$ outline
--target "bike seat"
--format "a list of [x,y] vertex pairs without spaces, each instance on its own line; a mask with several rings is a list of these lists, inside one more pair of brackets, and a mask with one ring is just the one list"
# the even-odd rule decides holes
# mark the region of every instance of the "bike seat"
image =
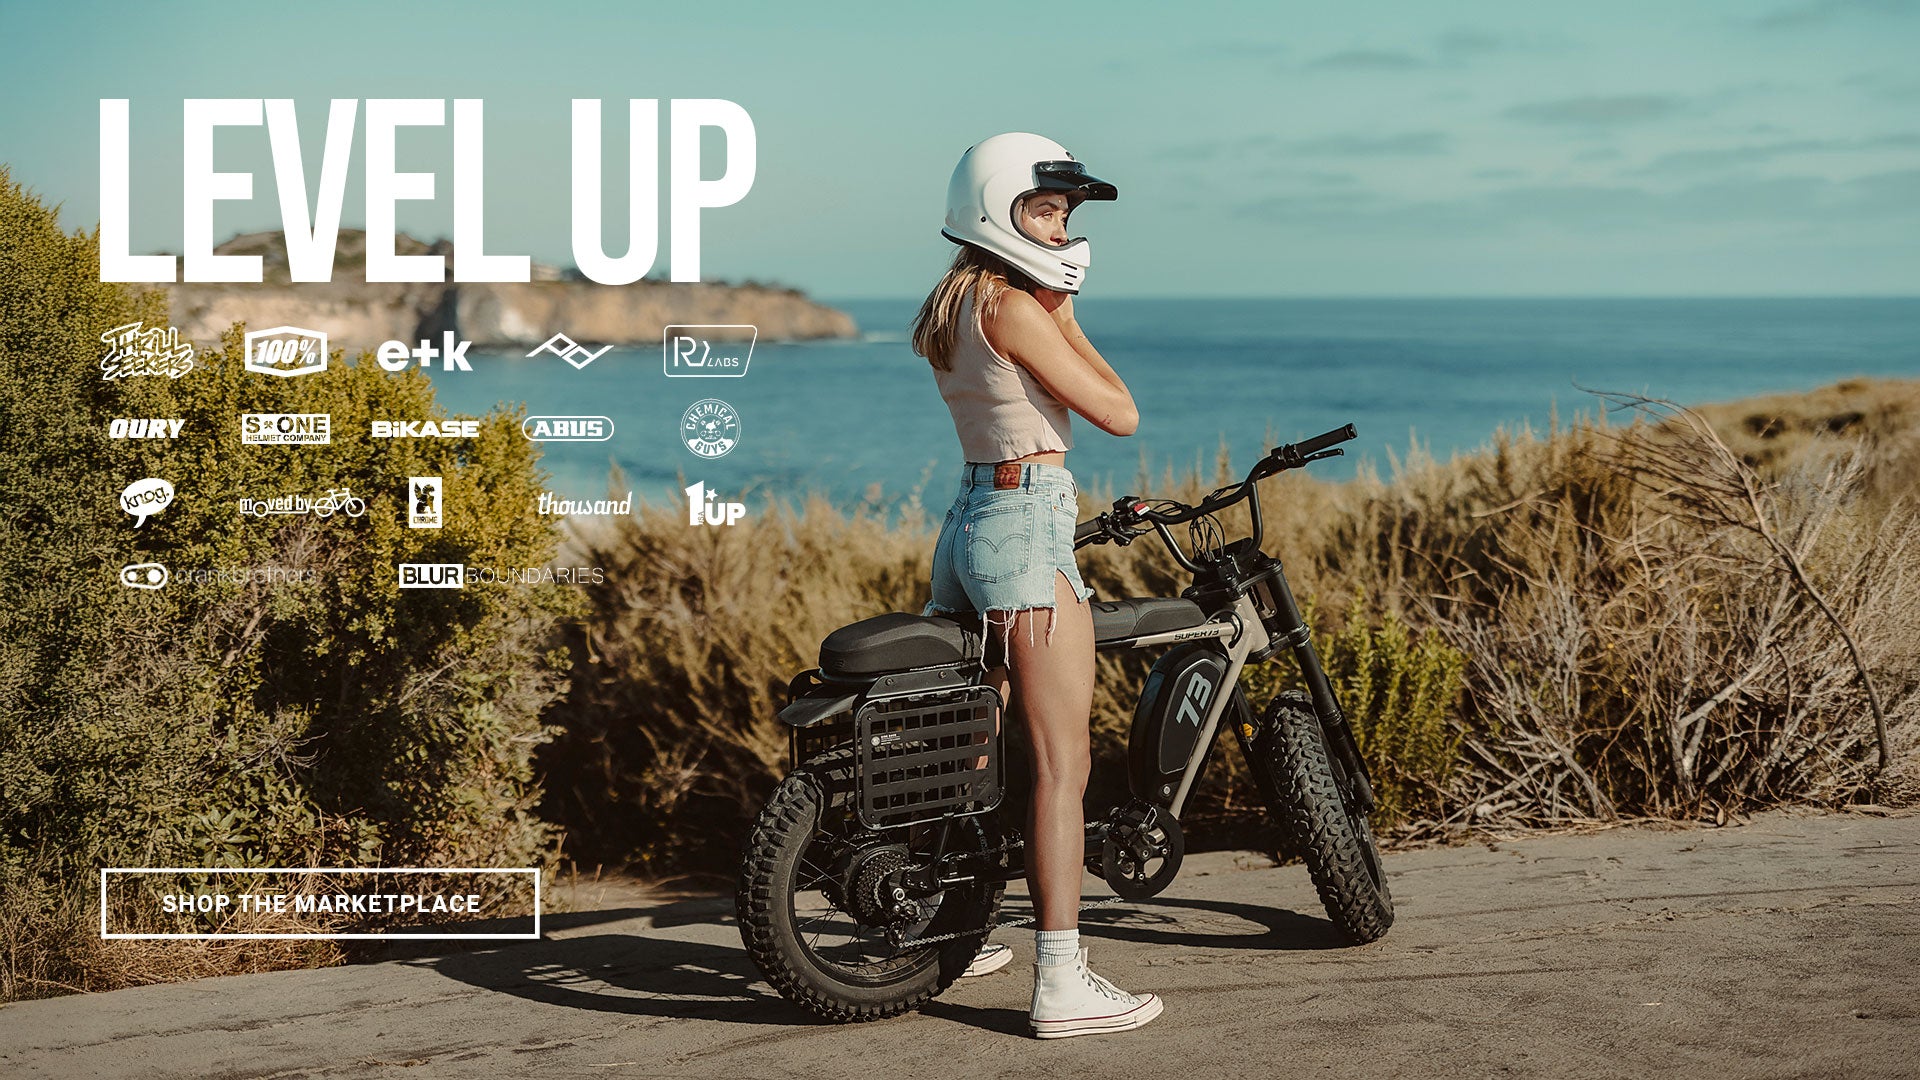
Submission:
[[1205,615],[1195,602],[1182,598],[1127,598],[1113,601],[1095,601],[1091,604],[1096,643],[1105,643],[1122,639],[1189,628],[1205,622]]
[[980,660],[982,647],[981,637],[950,618],[888,613],[847,625],[831,633],[821,645],[820,669],[829,678],[861,678],[911,669],[940,666]]

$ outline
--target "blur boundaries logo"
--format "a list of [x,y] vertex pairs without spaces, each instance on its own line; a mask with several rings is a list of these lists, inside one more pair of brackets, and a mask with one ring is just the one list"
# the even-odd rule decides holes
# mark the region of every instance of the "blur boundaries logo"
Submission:
[[328,363],[328,336],[323,333],[290,326],[281,326],[245,334],[245,369],[252,372],[283,377],[290,377],[311,374],[325,370]]
[[408,524],[410,528],[440,529],[443,523],[442,499],[443,495],[443,484],[441,476],[417,476],[409,478],[408,491]]
[[[331,282],[362,102],[357,99],[332,99],[323,128],[310,111],[303,130],[292,99],[208,98],[182,101],[182,255],[131,255],[131,99],[99,99],[101,281],[115,282],[262,282],[264,261],[257,255],[214,255],[215,204],[254,201],[254,174],[216,171],[216,153],[234,154],[242,145],[270,150],[291,282]],[[608,257],[603,236],[602,102],[575,98],[571,104],[571,233],[574,262],[590,281],[623,286],[648,276],[659,252],[660,191],[666,192],[671,281],[699,282],[702,211],[734,205],[748,194],[757,170],[756,132],[747,110],[724,99],[673,99],[669,110],[665,185],[661,183],[659,100],[633,99],[627,102],[625,162],[628,190],[613,201],[631,207],[624,256]],[[364,176],[365,280],[369,282],[447,282],[449,256],[396,254],[396,203],[438,199],[440,173],[398,170],[398,143],[419,138],[400,129],[450,126],[446,99],[366,99],[359,175]],[[449,174],[453,230],[452,279],[456,282],[526,282],[532,279],[529,255],[488,254],[484,237],[484,102],[476,98],[452,100]],[[702,161],[705,130],[718,130],[721,161]],[[304,150],[322,146],[316,169]],[[537,176],[561,173],[541,162]],[[317,174],[318,188],[309,193],[308,176]],[[148,161],[144,176],[161,167]],[[149,123],[157,110],[142,108]]]
[[431,563],[402,563],[397,565],[399,589],[462,589],[465,583],[465,564]]
[[526,417],[521,426],[521,432],[528,441],[542,442],[589,441],[606,441],[612,438],[614,431],[613,420],[604,416],[587,416],[538,415]]
[[718,494],[708,490],[703,481],[684,489],[689,501],[689,524],[694,526],[705,525],[734,525],[745,516],[746,508],[742,503],[722,501]]
[[246,413],[241,415],[241,440],[243,444],[258,445],[317,445],[330,444],[330,414],[274,414]]
[[104,381],[112,381],[120,378],[157,375],[177,379],[190,372],[194,366],[192,345],[179,341],[176,328],[145,329],[140,322],[119,326],[100,335],[100,339],[109,349],[100,362]]
[[694,325],[668,326],[663,329],[663,368],[669,377],[741,377],[747,374],[753,346],[757,340],[757,326],[745,324],[726,325]]

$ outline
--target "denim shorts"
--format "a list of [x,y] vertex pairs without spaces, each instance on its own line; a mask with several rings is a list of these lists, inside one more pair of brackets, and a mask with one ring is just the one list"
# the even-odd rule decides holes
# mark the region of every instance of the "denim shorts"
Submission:
[[[1074,558],[1073,535],[1077,522],[1077,489],[1071,473],[1064,467],[1044,464],[1005,466],[970,464],[963,466],[959,493],[947,514],[933,557],[931,601],[923,613],[1018,611],[1055,608],[1055,572],[1064,573],[1079,603],[1093,595],[1080,578]],[[996,488],[996,470],[1017,471],[1017,486]]]

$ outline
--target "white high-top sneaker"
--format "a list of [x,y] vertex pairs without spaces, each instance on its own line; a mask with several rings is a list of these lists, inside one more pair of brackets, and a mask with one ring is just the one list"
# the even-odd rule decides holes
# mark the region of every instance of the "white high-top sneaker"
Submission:
[[1105,979],[1089,970],[1087,963],[1088,949],[1081,947],[1074,962],[1045,966],[1035,964],[1035,988],[1029,1021],[1035,1038],[1047,1039],[1130,1030],[1144,1025],[1162,1013],[1163,1003],[1155,994],[1134,995],[1120,990]]

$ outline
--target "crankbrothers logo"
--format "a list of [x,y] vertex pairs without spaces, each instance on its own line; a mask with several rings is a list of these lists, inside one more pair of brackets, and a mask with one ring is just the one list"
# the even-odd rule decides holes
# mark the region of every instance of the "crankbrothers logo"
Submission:
[[604,346],[596,351],[590,351],[563,333],[556,333],[540,346],[525,356],[531,358],[543,352],[550,352],[564,360],[577,369],[581,369],[611,349],[611,345]]
[[302,496],[283,496],[264,498],[241,498],[237,504],[240,514],[261,518],[271,515],[311,515],[323,519],[330,517],[336,512],[343,512],[347,517],[356,519],[364,515],[367,509],[365,501],[353,495],[348,488],[328,490],[325,495],[314,498]]
[[718,494],[708,490],[702,481],[686,488],[685,492],[689,499],[689,525],[734,525],[745,516],[746,508],[742,503],[722,501]]
[[330,445],[330,414],[280,414],[246,413],[241,415],[241,443],[249,445]]
[[757,327],[749,324],[666,326],[663,331],[663,367],[666,375],[673,377],[741,377],[747,374],[753,346],[757,340]]
[[245,369],[256,373],[287,377],[311,374],[325,370],[329,362],[328,336],[324,333],[291,326],[280,326],[245,334]]
[[542,442],[585,441],[608,441],[614,433],[614,422],[606,416],[588,416],[537,415],[526,417],[521,426],[521,432],[528,441]]
[[123,586],[146,590],[158,590],[164,587],[171,578],[166,567],[159,563],[145,563],[123,566],[119,573],[119,580]]
[[178,331],[173,327],[148,329],[138,322],[117,326],[99,336],[109,351],[100,362],[104,382],[129,377],[157,375],[178,379],[194,368],[194,351],[192,345],[179,340]]
[[683,442],[690,451],[701,457],[711,459],[726,455],[737,445],[740,435],[740,421],[736,410],[725,401],[715,398],[698,400],[683,413],[681,432]]
[[441,476],[415,476],[409,478],[408,491],[408,524],[410,528],[440,529],[443,523],[443,485]]

